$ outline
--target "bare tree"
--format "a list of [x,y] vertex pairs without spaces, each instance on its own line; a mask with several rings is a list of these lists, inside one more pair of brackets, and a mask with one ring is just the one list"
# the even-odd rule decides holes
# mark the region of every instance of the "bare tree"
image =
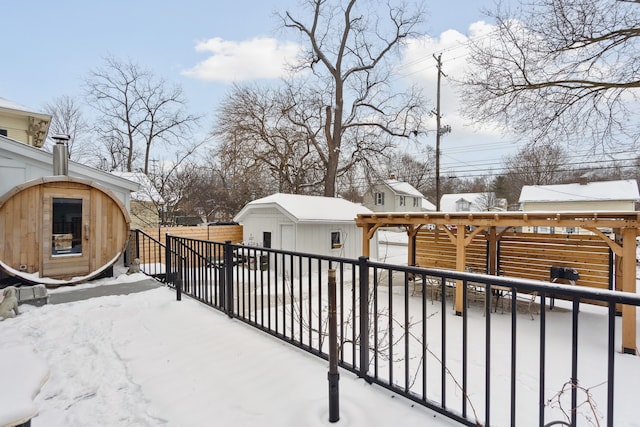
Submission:
[[324,195],[332,197],[337,194],[336,183],[339,176],[359,162],[377,155],[392,146],[392,138],[408,136],[421,130],[421,120],[425,114],[422,97],[418,89],[399,90],[392,88],[392,76],[391,57],[408,37],[419,35],[417,29],[423,15],[422,10],[411,11],[404,5],[394,6],[391,1],[387,2],[385,11],[375,14],[383,7],[377,2],[358,1],[306,0],[303,5],[312,13],[308,23],[287,12],[281,17],[284,27],[298,32],[307,47],[297,71],[308,69],[307,80],[288,83],[290,97],[293,101],[286,111],[290,121],[305,130],[308,142],[320,158],[324,171]]
[[568,154],[563,148],[556,144],[550,143],[542,143],[540,144],[531,144],[525,147],[515,154],[504,159],[506,171],[506,181],[504,184],[504,190],[506,198],[511,202],[516,202],[519,198],[522,186],[527,185],[546,185],[562,183],[568,175],[570,171],[570,167],[567,163]]
[[210,172],[211,179],[216,184],[208,189],[208,197],[204,204],[207,208],[208,217],[221,220],[230,220],[237,214],[246,203],[277,191],[281,184],[278,179],[269,173],[268,169],[264,168],[262,163],[247,155],[245,148],[239,139],[222,142],[216,149],[211,151],[207,160],[207,168]]
[[[82,111],[77,101],[73,98],[69,96],[61,96],[46,104],[45,111],[52,117],[49,132],[50,134],[68,134],[70,138],[67,143],[68,149],[69,159],[76,161],[86,161],[90,158],[95,157],[95,147],[89,139],[90,126],[83,116]],[[45,147],[49,152],[53,143],[49,138]]]
[[141,168],[146,175],[149,171],[149,163],[152,148],[159,144],[181,145],[189,139],[192,126],[197,122],[198,117],[187,113],[181,87],[177,86],[170,87],[164,80],[156,78],[151,72],[143,69],[137,64],[130,61],[124,62],[109,56],[104,62],[104,67],[91,71],[86,81],[87,96],[89,103],[100,115],[97,121],[96,129],[102,140],[107,146],[114,167],[128,171],[133,171],[135,167],[134,162],[138,157],[143,159]]
[[254,165],[264,168],[278,184],[277,191],[297,194],[304,193],[311,193],[323,182],[322,165],[317,154],[309,144],[307,135],[304,130],[289,121],[285,113],[291,101],[286,91],[245,86],[234,86],[231,92],[223,101],[217,111],[217,118],[212,135],[218,138],[221,142],[219,154],[238,165],[237,156],[245,156],[252,160],[244,166],[250,168]]
[[640,46],[640,5],[616,0],[519,0],[517,9],[513,10],[498,5],[495,11],[486,13],[495,20],[496,30],[471,42],[470,69],[464,80],[462,95],[467,115],[479,122],[498,121],[507,128],[529,137],[532,141],[553,140],[583,143],[585,138],[591,138],[591,147],[606,149],[608,144],[636,144],[640,135],[636,98],[640,82],[637,51]]

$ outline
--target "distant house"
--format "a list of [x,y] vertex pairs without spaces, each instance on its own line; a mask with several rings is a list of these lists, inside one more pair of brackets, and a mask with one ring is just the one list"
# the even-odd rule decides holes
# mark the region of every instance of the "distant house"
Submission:
[[[637,180],[625,180],[590,182],[584,180],[578,183],[551,185],[539,185],[523,186],[519,200],[522,211],[569,212],[583,211],[594,212],[604,211],[605,212],[634,211],[636,204],[640,199]],[[529,232],[552,233],[587,233],[575,227],[556,229],[552,227],[545,228],[537,227],[525,227],[522,231]]]
[[31,146],[39,148],[43,146],[46,138],[51,120],[51,116],[47,114],[37,112],[29,108],[0,97],[0,136],[4,136]]
[[148,176],[141,172],[125,172],[113,171],[110,173],[133,182],[138,186],[137,190],[131,193],[130,213],[131,217],[131,229],[135,229],[147,227],[157,227],[160,223],[160,210],[164,205],[164,200],[152,183]]
[[[367,207],[338,198],[278,193],[250,202],[233,218],[243,226],[244,243],[270,248],[324,255],[358,258],[362,252],[362,229],[356,226],[355,219],[359,213],[372,213]],[[377,241],[372,245],[372,257],[377,257]]]
[[503,210],[506,206],[506,200],[496,198],[494,192],[485,192],[483,193],[470,193],[444,194],[440,200],[440,210],[443,212],[477,212],[486,211]]
[[424,197],[422,193],[408,183],[392,178],[373,185],[365,194],[363,198],[363,205],[375,212],[412,212],[435,211],[436,207]]

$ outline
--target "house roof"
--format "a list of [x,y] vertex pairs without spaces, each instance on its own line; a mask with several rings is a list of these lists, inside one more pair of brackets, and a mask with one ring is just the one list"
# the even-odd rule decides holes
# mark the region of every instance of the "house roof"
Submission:
[[424,197],[424,195],[409,183],[396,180],[397,179],[390,179],[382,181],[395,193],[401,195],[406,195],[418,197]]
[[164,204],[164,200],[151,181],[148,176],[141,172],[129,172],[113,171],[110,173],[138,184],[138,190],[131,193],[131,199],[140,202],[154,202],[160,204]]
[[22,105],[1,97],[0,98],[0,109],[13,110],[14,112],[23,113],[22,115],[33,115],[38,116],[51,117],[49,115],[41,113],[28,107]]
[[350,202],[340,198],[336,198],[316,196],[275,193],[275,194],[259,199],[253,201],[244,206],[242,210],[234,217],[234,221],[241,222],[244,217],[252,210],[258,208],[276,208],[295,222],[350,222],[354,221],[357,215],[363,213],[372,213],[372,211],[362,205]]
[[422,193],[410,184],[406,182],[400,181],[396,179],[383,180],[383,184],[387,186],[394,194],[398,195],[402,195],[421,198],[421,206],[422,210],[429,211],[435,211],[436,209],[435,205],[434,205],[426,199]]
[[440,210],[443,212],[456,212],[456,203],[462,200],[464,200],[471,203],[470,211],[477,211],[481,210],[478,207],[481,201],[486,198],[488,193],[458,193],[456,194],[445,194],[441,196],[440,203]]
[[437,209],[435,205],[427,200],[427,199],[423,197],[422,200],[422,210],[427,211],[436,211]]
[[[53,154],[39,148],[28,145],[4,136],[0,135],[0,158],[4,157],[11,158],[24,158],[41,166],[50,167],[53,172]],[[101,183],[106,183],[110,185],[131,191],[138,190],[137,184],[123,178],[118,177],[107,172],[69,160],[69,174],[75,176],[95,181]]]
[[553,185],[539,185],[523,186],[519,201],[520,203],[529,202],[565,202],[588,201],[639,201],[640,197],[638,187],[636,180],[618,180],[616,181],[609,181],[591,182],[584,184],[577,183]]

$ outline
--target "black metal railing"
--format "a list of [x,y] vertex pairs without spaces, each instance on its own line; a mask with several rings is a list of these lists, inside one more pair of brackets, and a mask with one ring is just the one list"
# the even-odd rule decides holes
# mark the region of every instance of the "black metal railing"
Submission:
[[165,254],[166,245],[138,228],[135,232],[135,250],[131,258],[137,258],[140,263],[140,267],[141,271],[150,276],[163,281],[165,280],[166,269]]
[[[627,383],[634,378],[615,374],[616,361],[629,356],[619,353],[620,329],[616,312],[620,304],[640,306],[640,296],[626,293],[479,274],[383,264],[363,258],[355,260],[177,237],[167,235],[166,271],[168,284],[176,289],[259,329],[325,359],[329,352],[327,274],[329,269],[336,270],[339,365],[369,382],[377,384],[466,425],[578,425],[587,424],[614,426],[618,420],[614,411],[614,399],[632,399],[626,391],[636,386]],[[462,312],[454,310],[455,289],[461,289]],[[551,299],[556,298],[555,308],[550,310]]]

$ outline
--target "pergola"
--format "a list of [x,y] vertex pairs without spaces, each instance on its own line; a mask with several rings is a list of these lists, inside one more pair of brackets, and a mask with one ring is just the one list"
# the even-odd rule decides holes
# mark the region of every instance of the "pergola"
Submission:
[[[415,236],[421,228],[429,224],[435,225],[447,235],[456,248],[456,270],[463,272],[466,267],[466,248],[479,233],[486,231],[489,243],[488,274],[496,274],[496,261],[495,253],[500,234],[509,229],[528,226],[549,227],[579,227],[590,231],[601,238],[621,261],[617,289],[636,294],[636,238],[640,232],[640,212],[562,212],[558,213],[542,212],[471,212],[385,213],[359,214],[355,223],[363,229],[362,255],[368,257],[370,253],[370,240],[380,227],[404,227],[408,235],[408,265],[415,265]],[[622,305],[622,352],[636,354],[636,307]],[[456,286],[455,301],[455,312],[461,315],[463,308],[463,295],[460,286]],[[601,229],[611,229],[617,237],[613,241]]]

